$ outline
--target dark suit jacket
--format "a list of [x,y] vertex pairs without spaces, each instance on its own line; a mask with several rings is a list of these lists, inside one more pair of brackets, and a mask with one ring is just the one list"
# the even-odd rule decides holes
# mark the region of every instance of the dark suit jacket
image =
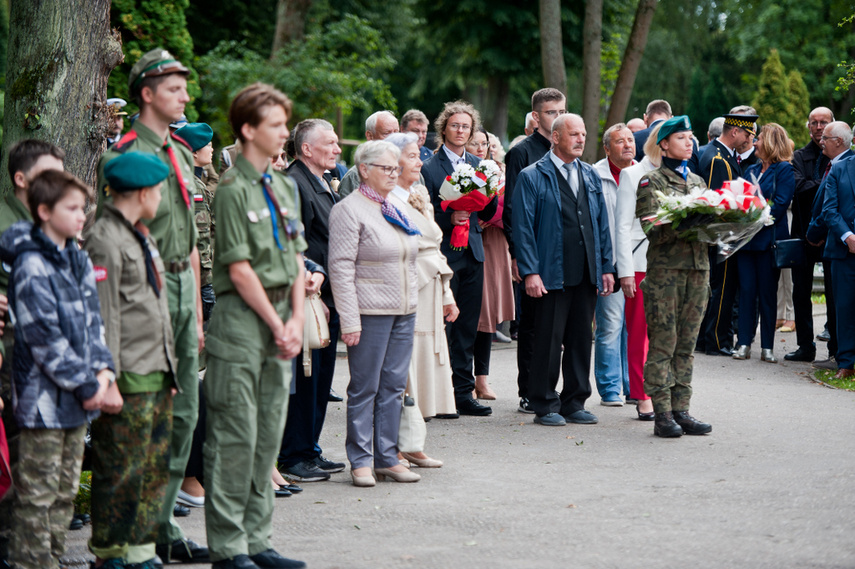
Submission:
[[[296,160],[287,168],[287,173],[297,185],[300,193],[302,221],[304,225],[305,236],[308,246],[306,256],[318,263],[328,272],[329,218],[330,211],[336,202],[336,197],[326,189],[302,161]],[[332,306],[333,301],[328,278],[324,283],[322,289],[322,298],[327,305]]]
[[822,218],[829,230],[824,253],[825,258],[832,259],[846,259],[848,254],[848,247],[841,239],[846,232],[855,232],[855,161],[851,158],[834,164],[824,182],[824,190],[825,194],[822,211]]
[[[451,222],[451,210],[447,211],[442,210],[439,194],[440,187],[447,176],[452,174],[454,169],[442,146],[436,153],[423,164],[421,172],[432,201],[436,221],[444,233],[441,245],[441,250],[451,265],[464,259],[468,250],[473,255],[475,260],[484,263],[484,253],[481,235],[482,231],[478,223],[479,218],[488,222],[496,213],[498,202],[495,197],[481,212],[475,212],[470,215],[469,246],[460,252],[452,250],[449,243],[453,226]],[[480,159],[466,152],[465,157],[466,162],[475,168],[480,163]]]
[[638,163],[643,159],[644,155],[643,147],[650,135],[650,134],[654,127],[664,121],[666,119],[660,119],[655,121],[648,127],[633,134],[635,140],[636,150],[636,154],[635,158]]
[[793,166],[788,162],[778,162],[770,165],[761,178],[762,163],[753,164],[745,173],[748,180],[752,175],[759,177],[759,185],[762,195],[768,202],[771,208],[771,214],[775,220],[774,225],[761,229],[742,249],[748,251],[761,251],[770,250],[774,241],[790,238],[787,215],[787,211],[792,200],[794,188]]
[[795,194],[792,206],[793,215],[792,232],[796,237],[805,238],[808,228],[813,216],[813,205],[826,167],[829,161],[828,157],[823,154],[821,147],[811,140],[806,146],[795,151],[793,161],[795,184]]
[[706,150],[700,158],[698,175],[703,179],[708,188],[713,189],[720,189],[724,181],[735,179],[741,175],[741,170],[735,159],[725,145],[724,145],[717,139],[708,145]]
[[[811,220],[806,232],[806,239],[814,244],[828,239],[828,228],[822,216],[828,176],[822,182],[816,192],[812,206],[811,213]],[[843,161],[851,159],[855,154],[851,150],[847,150],[841,156],[839,161]]]
[[515,257],[512,229],[513,194],[517,178],[522,170],[541,159],[551,149],[551,141],[537,131],[509,150],[505,158],[505,190],[504,209],[502,214],[503,230],[509,245],[510,256]]

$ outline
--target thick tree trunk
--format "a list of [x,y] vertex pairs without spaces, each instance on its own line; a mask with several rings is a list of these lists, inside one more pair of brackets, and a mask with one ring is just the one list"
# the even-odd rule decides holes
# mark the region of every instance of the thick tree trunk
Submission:
[[276,53],[291,41],[298,41],[304,39],[305,31],[306,16],[312,4],[312,0],[278,0],[277,7],[276,26],[271,54],[271,59],[275,57]]
[[657,5],[657,0],[639,0],[633,25],[619,72],[605,125],[607,128],[612,125],[624,121],[636,76],[645,50],[649,30],[651,26]]
[[[106,138],[111,110],[105,106],[108,77],[113,68],[124,60],[119,36],[109,28],[110,0],[11,0],[2,159],[0,171],[7,172],[8,148],[15,142],[26,137],[46,140],[64,149],[66,153],[65,168],[92,186],[95,182],[97,162],[106,147]],[[3,175],[3,194],[12,187],[9,178]]]
[[593,163],[598,155],[597,149],[601,147],[599,143],[599,120],[601,80],[600,73],[601,65],[603,0],[587,0],[586,4],[583,31],[583,87],[582,116],[588,132],[588,138],[582,158],[586,162]]
[[563,54],[563,46],[561,28],[561,11],[560,0],[539,0],[540,11],[539,16],[539,21],[541,37],[541,52],[544,81],[544,86],[555,88],[566,94],[567,86],[566,71]]
[[491,77],[486,85],[467,85],[462,92],[463,99],[469,101],[479,110],[484,128],[501,140],[506,142],[507,136],[509,93],[510,87],[508,78],[503,77]]

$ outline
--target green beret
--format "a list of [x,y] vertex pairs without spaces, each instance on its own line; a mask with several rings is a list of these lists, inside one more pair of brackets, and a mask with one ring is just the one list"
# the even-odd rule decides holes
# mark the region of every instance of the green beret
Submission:
[[187,142],[194,152],[206,146],[213,139],[213,130],[207,123],[189,123],[174,132],[174,136],[176,136]]
[[692,129],[689,118],[685,115],[673,117],[664,122],[660,128],[657,139],[657,144],[672,134],[685,131],[691,131]]
[[185,75],[189,75],[189,69],[167,51],[161,48],[156,48],[143,55],[132,68],[129,77],[129,90],[131,94],[135,94],[139,85],[145,78],[177,73]]
[[122,154],[111,160],[104,166],[104,173],[111,191],[120,193],[133,191],[153,186],[166,179],[169,174],[169,167],[153,154],[135,151]]

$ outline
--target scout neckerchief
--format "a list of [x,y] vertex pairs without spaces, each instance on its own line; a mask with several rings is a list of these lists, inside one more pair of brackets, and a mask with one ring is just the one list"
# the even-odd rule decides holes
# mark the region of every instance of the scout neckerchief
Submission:
[[663,156],[662,161],[665,166],[679,174],[685,180],[687,180],[688,169],[687,164],[687,160],[678,160]]
[[163,145],[176,175],[177,180],[181,190],[182,197],[188,209],[191,209],[191,204],[184,180],[180,169],[178,161],[169,139],[168,137]]
[[154,290],[156,296],[160,297],[160,292],[162,288],[162,283],[161,278],[153,261],[153,256],[149,246],[147,238],[149,231],[147,227],[139,221],[134,227],[134,234],[140,243],[143,249],[145,257],[146,272],[147,280]]
[[382,197],[374,190],[369,187],[363,182],[359,187],[359,191],[367,198],[377,203],[381,204],[381,212],[383,216],[388,222],[401,228],[409,235],[421,235],[421,233],[405,213],[401,211],[386,199]]
[[[272,225],[274,239],[280,251],[284,249],[279,237],[279,224],[276,220],[280,220],[285,231],[286,239],[293,240],[299,235],[299,222],[293,218],[284,218],[288,214],[287,209],[283,211],[272,189],[272,176],[266,173],[262,175],[261,183],[264,190],[265,198],[270,214]],[[297,197],[295,188],[295,204],[299,203]]]

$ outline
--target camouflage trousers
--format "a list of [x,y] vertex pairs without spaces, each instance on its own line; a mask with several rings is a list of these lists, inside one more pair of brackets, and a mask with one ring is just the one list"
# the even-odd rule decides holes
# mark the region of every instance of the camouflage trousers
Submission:
[[92,536],[88,548],[101,559],[123,558],[129,563],[141,563],[155,557],[154,546],[158,532],[157,519],[162,509],[169,476],[168,470],[172,422],[172,395],[165,389],[158,392],[123,394],[124,404],[120,414],[103,414],[92,423],[93,472],[92,477]]
[[649,268],[641,286],[644,296],[644,307],[648,330],[649,348],[644,370],[644,391],[651,399],[656,413],[688,410],[692,393],[692,378],[694,349],[709,297],[709,271]]
[[73,502],[78,490],[83,456],[86,425],[68,429],[22,429],[19,436],[19,458],[14,470],[16,494],[13,510],[11,549],[12,564],[19,569],[55,569],[59,567],[59,559],[64,554],[66,534],[74,512]]

